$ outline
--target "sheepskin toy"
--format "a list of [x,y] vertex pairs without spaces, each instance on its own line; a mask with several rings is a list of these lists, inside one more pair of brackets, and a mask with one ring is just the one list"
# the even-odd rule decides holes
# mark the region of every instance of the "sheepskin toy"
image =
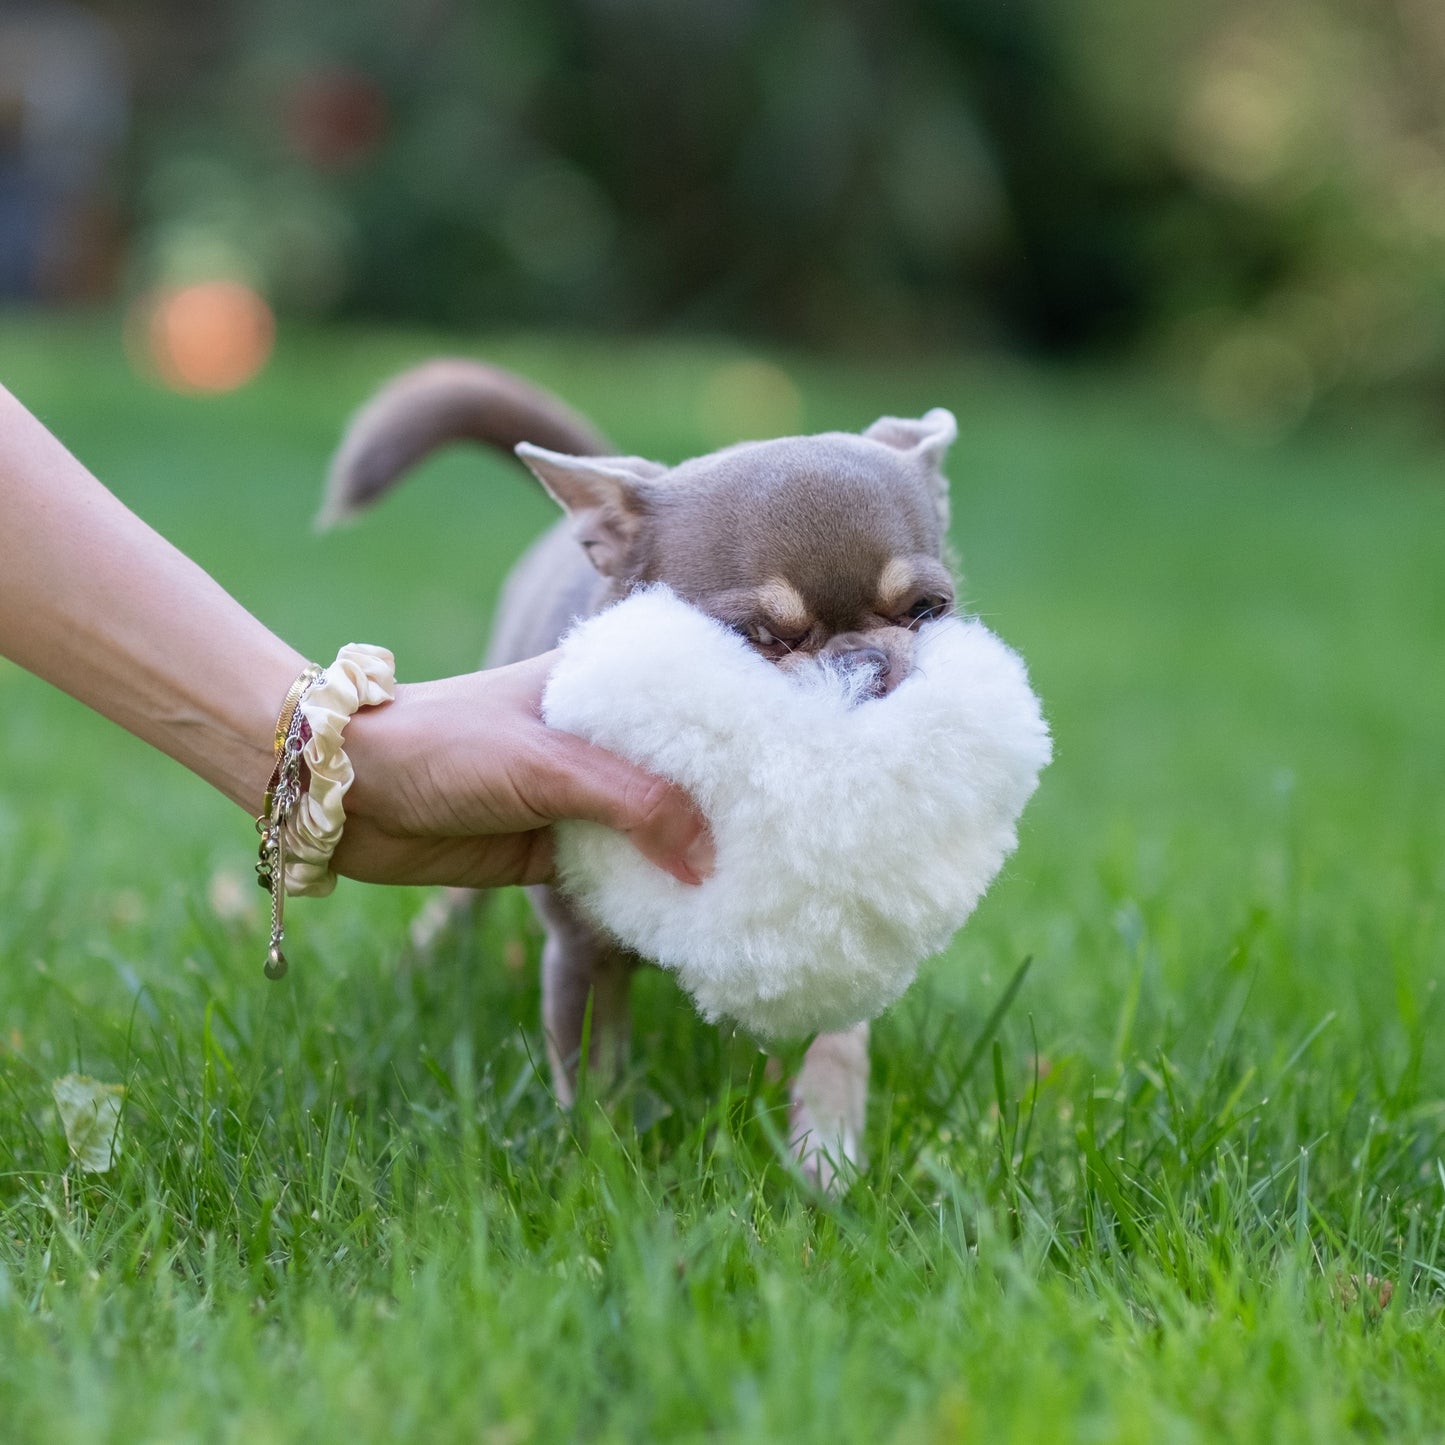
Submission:
[[711,825],[717,852],[716,872],[699,886],[684,885],[647,861],[624,837],[598,825],[575,821],[557,827],[559,882],[585,915],[623,945],[673,971],[708,1019],[731,1018],[766,1040],[838,1029],[877,1015],[904,993],[922,960],[946,947],[1017,844],[1015,824],[1051,754],[1050,737],[1021,659],[977,621],[949,618],[922,626],[912,672],[890,695],[862,698],[858,674],[818,666],[788,673],[758,655],[739,635],[659,587],[641,590],[570,631],[544,693],[543,716],[552,726],[581,736],[681,785],[694,797]]

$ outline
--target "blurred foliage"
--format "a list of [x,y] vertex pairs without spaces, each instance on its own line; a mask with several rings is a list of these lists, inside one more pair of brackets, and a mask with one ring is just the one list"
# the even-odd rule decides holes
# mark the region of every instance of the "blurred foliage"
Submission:
[[1244,434],[1276,435],[1329,392],[1445,375],[1445,9],[1435,0],[1233,0],[1161,6],[1146,0],[854,0],[420,0],[311,4],[118,0],[108,9],[138,67],[130,178],[134,287],[227,271],[255,281],[283,311],[397,317],[449,325],[562,323],[600,328],[691,327],[863,346],[1020,345],[1057,352],[1131,345],[1180,365],[1215,418]]

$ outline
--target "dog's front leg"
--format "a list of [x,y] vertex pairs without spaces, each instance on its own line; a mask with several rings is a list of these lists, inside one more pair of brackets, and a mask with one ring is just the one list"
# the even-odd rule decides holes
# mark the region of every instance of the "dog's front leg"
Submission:
[[[542,958],[543,1021],[554,1090],[560,1103],[569,1107],[575,1100],[584,1031],[590,1032],[589,1069],[603,1090],[622,1076],[627,1064],[630,1027],[629,992],[635,960],[602,937],[550,887],[539,886],[527,890],[546,932]],[[590,1031],[588,1027],[589,1000],[591,1009]]]
[[861,1169],[866,1163],[863,1148],[869,1069],[869,1025],[865,1022],[841,1032],[820,1034],[809,1047],[791,1090],[790,1141],[805,1173],[822,1188],[831,1190],[845,1166]]

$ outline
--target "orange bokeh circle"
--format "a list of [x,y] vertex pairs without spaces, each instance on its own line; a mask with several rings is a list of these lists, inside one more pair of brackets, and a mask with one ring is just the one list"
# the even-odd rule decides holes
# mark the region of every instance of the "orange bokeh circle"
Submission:
[[212,280],[156,291],[143,306],[144,335],[147,358],[164,384],[178,391],[216,393],[234,390],[254,378],[269,360],[275,340],[275,317],[263,297],[251,287],[235,280]]

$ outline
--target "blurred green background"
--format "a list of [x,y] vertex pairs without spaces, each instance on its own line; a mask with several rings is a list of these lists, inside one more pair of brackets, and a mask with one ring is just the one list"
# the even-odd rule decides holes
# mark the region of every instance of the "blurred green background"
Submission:
[[1430,402],[1445,375],[1445,9],[1434,0],[1231,0],[1160,5],[1149,0],[848,0],[828,5],[735,0],[363,0],[350,3],[10,0],[0,10],[0,295],[49,302],[146,298],[160,288],[223,277],[245,282],[279,315],[401,320],[452,329],[561,325],[572,329],[718,332],[830,349],[1131,356],[1170,370],[1213,423],[1248,438],[1274,439],[1337,397],[1407,389]]

